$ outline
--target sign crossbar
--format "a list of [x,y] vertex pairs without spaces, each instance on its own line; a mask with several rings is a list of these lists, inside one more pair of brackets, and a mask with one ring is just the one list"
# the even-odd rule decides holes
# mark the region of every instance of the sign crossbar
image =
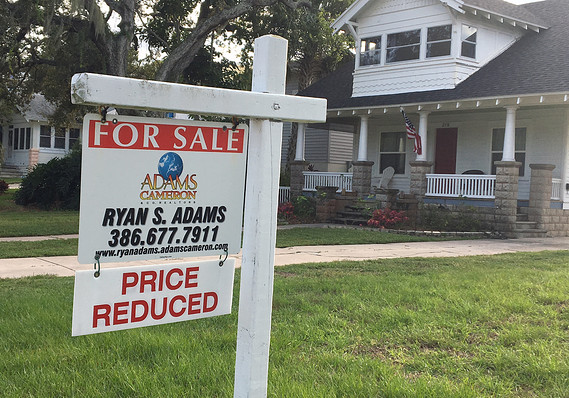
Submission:
[[322,122],[326,120],[326,99],[217,88],[145,80],[89,73],[81,73],[73,76],[71,88],[71,99],[74,104],[89,105],[105,105],[133,109],[152,110],[204,115],[229,116],[310,123]]

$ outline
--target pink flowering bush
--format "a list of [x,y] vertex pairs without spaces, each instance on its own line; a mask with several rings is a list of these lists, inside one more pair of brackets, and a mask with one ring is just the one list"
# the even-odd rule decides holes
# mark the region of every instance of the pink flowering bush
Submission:
[[367,223],[368,226],[376,228],[390,228],[408,221],[408,218],[403,211],[399,211],[388,209],[378,209],[373,212],[372,217]]
[[294,211],[294,207],[292,203],[290,202],[284,202],[278,206],[278,220],[285,221],[289,222],[294,220],[295,218]]

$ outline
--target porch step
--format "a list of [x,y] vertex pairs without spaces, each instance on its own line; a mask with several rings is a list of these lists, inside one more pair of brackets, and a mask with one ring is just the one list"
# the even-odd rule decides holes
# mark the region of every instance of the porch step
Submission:
[[337,224],[350,225],[367,225],[367,221],[369,220],[368,211],[366,208],[354,205],[348,205],[341,211],[337,212],[336,217],[332,221]]
[[509,238],[539,238],[546,237],[547,231],[542,229],[537,229],[537,222],[523,221],[517,221],[515,227],[514,231],[504,234]]
[[517,213],[516,216],[516,221],[519,222],[528,222],[528,214],[521,213]]
[[8,165],[4,165],[0,167],[0,179],[7,178],[21,178],[25,173],[19,167],[15,166]]

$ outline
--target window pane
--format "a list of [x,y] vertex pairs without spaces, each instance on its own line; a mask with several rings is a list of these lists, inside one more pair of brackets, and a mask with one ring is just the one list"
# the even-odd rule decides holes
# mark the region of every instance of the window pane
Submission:
[[515,135],[515,150],[518,151],[525,151],[526,147],[526,128],[516,128]]
[[19,148],[20,150],[24,150],[25,148],[25,139],[26,137],[25,130],[26,129],[22,128],[20,130],[20,139]]
[[19,128],[15,128],[17,129],[14,129],[14,142],[13,149],[17,150],[19,147]]
[[381,59],[381,37],[375,37],[371,38],[361,40],[360,59],[360,66],[370,65],[375,64],[379,64]]
[[51,126],[41,125],[40,128],[40,147],[45,148],[50,148],[51,146]]
[[380,152],[405,152],[405,133],[401,133],[395,132],[397,133],[381,133],[381,139]]
[[440,26],[428,28],[427,33],[427,41],[430,42],[435,41],[450,40],[451,38],[452,25],[443,25],[445,26]]
[[476,45],[471,43],[465,42],[463,42],[462,45],[461,54],[462,56],[471,58],[475,59],[476,57]]
[[415,30],[403,32],[388,35],[387,44],[388,48],[391,47],[396,47],[416,44],[420,44],[420,29]]
[[31,143],[31,128],[27,127],[29,128],[26,128],[26,145],[25,149],[30,149]]
[[497,129],[493,129],[492,136],[492,151],[503,151],[503,145],[504,139],[505,129],[501,128],[495,128]]
[[397,62],[416,59],[419,59],[419,45],[414,46],[392,48],[387,50],[387,57],[386,62]]
[[72,149],[77,142],[79,138],[79,129],[75,128],[71,128],[69,131],[69,149]]
[[519,169],[519,176],[522,177],[524,176],[525,166],[525,153],[521,152],[516,152],[514,157],[516,161],[522,163],[522,164]]
[[405,154],[380,154],[380,170],[384,170],[386,168],[392,166],[395,170],[395,174],[405,174]]
[[468,41],[466,42],[476,43],[477,35],[477,29],[474,27],[469,26],[465,25],[462,25],[462,38],[461,36],[462,41]]
[[445,42],[431,43],[427,44],[427,56],[428,58],[433,57],[445,56],[450,55],[451,51],[451,44],[450,40]]
[[496,169],[495,162],[497,161],[501,161],[502,157],[502,153],[500,152],[498,153],[492,153],[491,172],[492,175],[496,175]]

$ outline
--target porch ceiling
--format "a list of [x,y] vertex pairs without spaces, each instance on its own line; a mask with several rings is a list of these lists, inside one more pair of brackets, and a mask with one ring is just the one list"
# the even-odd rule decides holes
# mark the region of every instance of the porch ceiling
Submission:
[[565,106],[569,106],[569,92],[564,92],[560,93],[536,94],[529,95],[492,97],[467,99],[462,100],[399,104],[376,106],[359,107],[335,109],[329,109],[327,112],[328,117],[368,116],[386,114],[399,113],[400,109],[404,109],[407,113],[414,112],[445,112],[490,109],[501,109],[512,106],[523,107]]

